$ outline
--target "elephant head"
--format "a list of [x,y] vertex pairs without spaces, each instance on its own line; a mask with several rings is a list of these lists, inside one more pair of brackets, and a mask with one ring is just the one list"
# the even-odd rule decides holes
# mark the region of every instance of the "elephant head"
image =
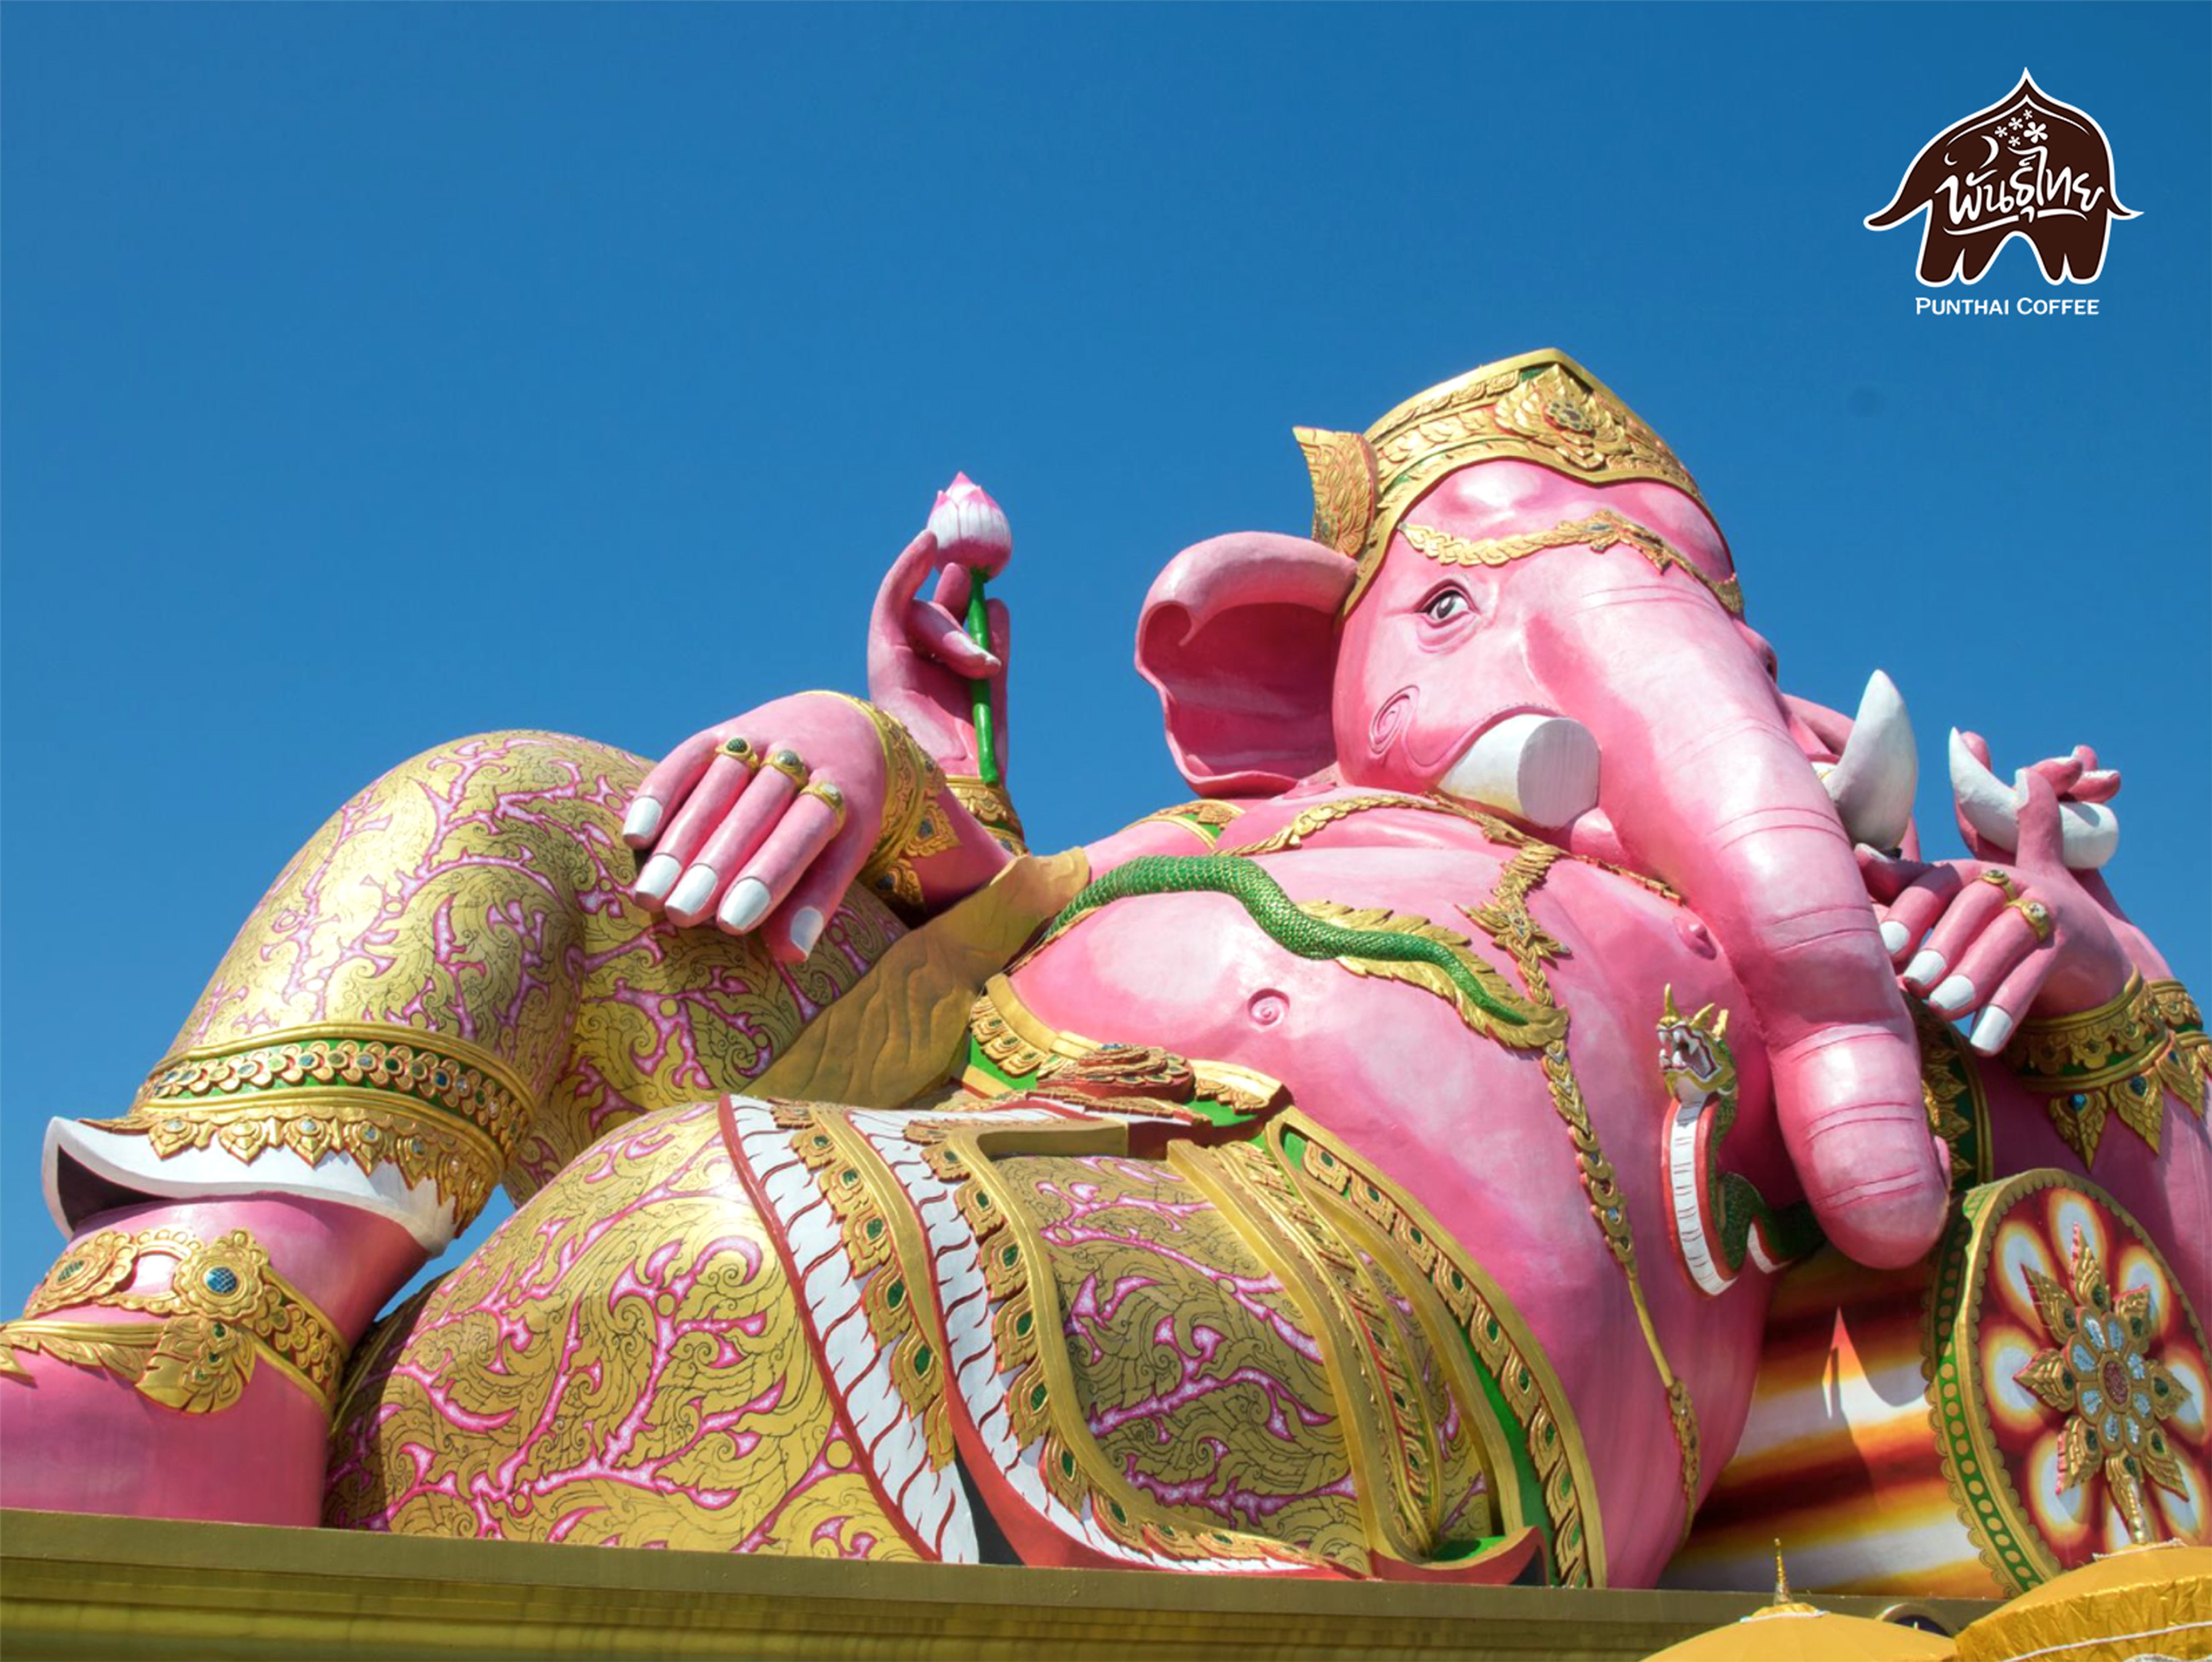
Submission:
[[[1945,1176],[1924,1119],[1917,1041],[1862,881],[1839,798],[1860,837],[1893,845],[1905,834],[1896,779],[1844,745],[1848,723],[1778,692],[1771,648],[1745,624],[1729,549],[1686,472],[1652,432],[1570,359],[1543,352],[1482,368],[1411,401],[1363,435],[1300,431],[1317,488],[1315,537],[1238,533],[1186,549],[1154,585],[1139,622],[1138,666],[1162,693],[1170,746],[1187,779],[1207,795],[1265,795],[1310,781],[1454,795],[1486,804],[1569,848],[1612,858],[1672,884],[1726,951],[1769,1044],[1780,1124],[1808,1198],[1832,1240],[1870,1265],[1908,1263],[1931,1245],[1945,1217]],[[1873,698],[1860,726],[1898,734],[1903,716]]]

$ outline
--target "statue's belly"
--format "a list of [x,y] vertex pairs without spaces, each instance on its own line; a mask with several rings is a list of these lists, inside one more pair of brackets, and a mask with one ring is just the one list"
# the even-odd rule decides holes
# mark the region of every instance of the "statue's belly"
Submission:
[[[1711,1002],[1730,1010],[1743,1083],[1729,1160],[1771,1197],[1789,1198],[1750,1014],[1724,965],[1692,919],[1665,899],[1589,867],[1558,863],[1528,903],[1525,919],[1559,947],[1536,970],[1566,1016],[1571,1084],[1564,1091],[1536,1050],[1512,1047],[1439,991],[1338,960],[1301,957],[1271,938],[1236,898],[1213,894],[1163,895],[1120,901],[1083,919],[1009,975],[1030,1014],[1051,1027],[1096,1041],[1152,1044],[1196,1059],[1235,1063],[1282,1080],[1300,1107],[1395,1180],[1480,1260],[1523,1314],[1578,1407],[1601,1485],[1674,1465],[1679,1453],[1656,1368],[1644,1363],[1638,1293],[1722,1457],[1733,1441],[1754,1374],[1764,1285],[1711,1298],[1690,1281],[1676,1247],[1662,1132],[1673,1106],[1660,1077],[1656,1028],[1668,988],[1685,1012]],[[1529,994],[1521,966],[1470,916],[1498,901],[1499,859],[1462,851],[1360,850],[1304,850],[1266,863],[1291,899],[1389,910],[1399,931],[1427,925],[1451,931],[1518,997]],[[1610,1166],[1625,1206],[1635,1290],[1586,1197],[1592,1159]],[[1519,919],[1508,887],[1504,908],[1486,918],[1510,941]]]

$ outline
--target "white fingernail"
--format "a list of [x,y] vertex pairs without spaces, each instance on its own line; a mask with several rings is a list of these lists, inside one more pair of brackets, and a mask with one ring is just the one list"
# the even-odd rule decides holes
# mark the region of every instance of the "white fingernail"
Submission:
[[1904,925],[1893,920],[1882,922],[1880,926],[1880,935],[1886,951],[1893,955],[1904,949],[1910,940],[1910,934]]
[[1985,1055],[1994,1056],[2001,1051],[2013,1032],[2015,1024],[2013,1016],[2000,1008],[1993,1005],[1985,1009],[1977,1022],[1972,1035],[1972,1044],[1976,1050]]
[[1914,981],[1929,982],[1943,974],[1947,962],[1941,955],[1929,949],[1923,949],[1911,961],[1906,969],[1905,979]]
[[1972,982],[1962,975],[1953,974],[1942,982],[1929,996],[1927,1001],[1931,1008],[1948,1015],[1963,1009],[1973,1001],[1975,992]]
[[733,885],[725,897],[718,913],[720,922],[733,930],[748,930],[764,916],[770,904],[770,891],[760,880],[749,876],[741,878]]
[[681,863],[667,854],[657,854],[649,860],[639,876],[636,885],[637,891],[658,900],[663,898],[675,882],[682,868]]
[[696,913],[703,908],[713,892],[717,882],[716,875],[711,867],[702,864],[694,864],[689,869],[668,901],[669,909],[673,912]]
[[821,934],[824,925],[823,914],[817,909],[810,907],[799,909],[793,915],[791,925],[792,943],[803,954],[811,954]]
[[654,799],[641,797],[632,804],[623,823],[623,834],[625,839],[650,839],[657,830],[662,816],[662,805]]

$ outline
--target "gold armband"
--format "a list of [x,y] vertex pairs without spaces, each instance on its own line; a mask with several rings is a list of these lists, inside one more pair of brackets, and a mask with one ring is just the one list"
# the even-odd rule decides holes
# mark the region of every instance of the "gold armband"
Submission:
[[1007,794],[1001,786],[991,785],[975,776],[948,775],[947,785],[956,799],[1009,852],[1018,854],[1028,852],[1023,825]]
[[941,769],[899,721],[871,704],[842,694],[832,694],[866,713],[874,729],[882,755],[884,773],[884,804],[878,835],[860,873],[860,883],[896,906],[910,911],[921,908],[924,898],[913,862],[952,846],[954,838],[933,806],[945,781]]
[[2045,1099],[2054,1128],[2088,1167],[2092,1162],[2107,1118],[2115,1117],[2137,1133],[2154,1152],[2160,1147],[2164,1094],[2170,1089],[2192,1113],[2203,1114],[2212,1043],[2205,1037],[2196,1004],[2177,981],[2147,984],[2133,972],[2121,994],[2103,1005],[2067,1016],[2023,1022],[2003,1054],[2025,1088]]
[[[105,1370],[130,1381],[149,1399],[187,1413],[220,1412],[239,1400],[261,1359],[268,1361],[330,1409],[335,1404],[348,1348],[330,1318],[272,1268],[269,1253],[243,1228],[206,1241],[181,1228],[155,1228],[136,1233],[106,1229],[69,1248],[30,1296],[23,1319],[0,1325],[0,1374],[25,1377],[17,1353],[48,1354],[66,1363]],[[148,1255],[175,1259],[170,1286],[158,1294],[121,1291]],[[161,1319],[146,1323],[90,1323],[43,1319],[52,1310],[81,1306],[143,1313]]]

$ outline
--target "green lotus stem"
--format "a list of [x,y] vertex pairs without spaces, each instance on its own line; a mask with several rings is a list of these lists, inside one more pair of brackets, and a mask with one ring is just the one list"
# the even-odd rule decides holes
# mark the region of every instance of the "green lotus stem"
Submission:
[[[969,682],[973,724],[976,739],[979,776],[986,785],[996,786],[1003,783],[998,754],[990,687],[988,680],[972,679]],[[985,575],[980,568],[971,568],[970,594],[965,616],[965,630],[971,641],[988,652],[992,650],[985,592]]]

